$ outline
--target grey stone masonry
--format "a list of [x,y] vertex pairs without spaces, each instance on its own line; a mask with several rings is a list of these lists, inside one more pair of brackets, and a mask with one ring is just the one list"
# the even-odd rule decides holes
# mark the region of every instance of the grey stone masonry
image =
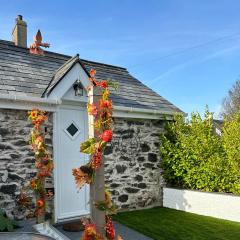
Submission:
[[159,168],[160,158],[159,148],[160,146],[160,135],[164,130],[164,125],[165,121],[159,120],[130,120],[118,118],[114,120],[113,142],[106,147],[105,152],[105,182],[111,193],[114,201],[118,206],[120,210],[130,210],[158,206],[162,206],[162,187],[164,182],[161,176],[161,169]]
[[[27,119],[27,111],[19,110],[0,109],[0,172],[0,207],[6,211],[8,216],[20,219],[24,218],[28,213],[27,211],[21,208],[16,205],[16,198],[23,187],[28,185],[31,179],[35,176],[36,172],[34,155],[29,143],[29,137],[32,126],[30,122]],[[46,129],[46,142],[49,147],[50,153],[52,152],[52,116],[49,116],[49,118]]]
[[[164,182],[161,176],[161,169],[159,168],[160,158],[159,148],[160,146],[160,133],[164,131],[164,120],[142,120],[114,118],[114,131],[113,142],[106,147],[105,152],[105,181],[112,194],[113,199],[118,206],[120,210],[129,210],[153,207],[162,205],[162,187]],[[0,201],[0,207],[6,211],[8,216],[18,219],[24,218],[29,212],[16,206],[16,198],[23,187],[28,185],[30,181],[36,174],[34,154],[29,144],[29,137],[32,126],[27,119],[27,111],[17,110],[0,109]],[[50,113],[49,120],[46,125],[46,143],[51,154],[52,152],[52,133],[53,129],[52,116]],[[53,211],[53,203],[49,203]]]

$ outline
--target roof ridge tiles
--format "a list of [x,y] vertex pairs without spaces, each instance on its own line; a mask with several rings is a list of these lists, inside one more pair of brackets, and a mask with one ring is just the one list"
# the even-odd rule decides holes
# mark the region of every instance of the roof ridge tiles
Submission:
[[73,61],[74,62],[79,60],[79,54],[76,54],[76,55],[72,57],[69,59],[56,70],[54,75],[59,71],[65,67],[67,65]]
[[103,63],[98,62],[84,59],[80,59],[81,61],[86,62],[90,64],[93,63],[91,64],[95,64],[103,66],[116,68],[124,70],[127,70],[127,68],[122,67],[114,65]]
[[9,45],[14,45],[15,46],[14,42],[6,40],[4,40],[0,39],[0,43],[8,45],[11,44]]

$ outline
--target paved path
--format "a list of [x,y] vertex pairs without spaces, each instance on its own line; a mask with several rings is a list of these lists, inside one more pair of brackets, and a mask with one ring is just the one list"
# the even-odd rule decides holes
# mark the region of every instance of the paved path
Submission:
[[[115,230],[116,228],[116,233],[121,235],[122,236],[124,240],[152,240],[151,238],[147,237],[140,233],[125,226],[119,223],[115,222],[114,221]],[[61,226],[57,226],[56,228],[62,233],[68,237],[69,239],[74,240],[79,240],[81,235],[81,232],[68,232],[63,230]]]
[[122,236],[124,240],[152,240],[152,238],[150,238],[138,232],[123,225],[119,223],[114,222],[114,227],[115,225],[116,232]]
[[[123,225],[119,223],[115,222],[114,221],[115,230],[116,228],[116,233],[121,235],[122,236],[124,240],[152,240],[152,239],[142,234]],[[34,220],[26,220],[28,221],[23,221],[19,224],[23,227],[16,229],[17,232],[36,232],[36,230],[32,228],[32,225],[36,224]],[[57,229],[71,240],[79,240],[81,235],[81,232],[68,232],[63,230],[61,225],[55,226]]]

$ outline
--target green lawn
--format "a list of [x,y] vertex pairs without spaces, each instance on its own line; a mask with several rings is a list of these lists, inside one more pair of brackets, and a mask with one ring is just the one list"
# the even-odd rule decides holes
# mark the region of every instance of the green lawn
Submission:
[[158,240],[240,240],[240,223],[222,220],[218,219],[184,212],[165,208],[159,208],[129,212],[119,213],[113,219],[152,238]]

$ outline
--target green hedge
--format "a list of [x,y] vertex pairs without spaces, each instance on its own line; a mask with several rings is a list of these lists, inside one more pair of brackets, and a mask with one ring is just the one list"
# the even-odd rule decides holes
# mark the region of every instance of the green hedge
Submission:
[[167,130],[165,134],[161,136],[162,145],[161,146],[161,153],[162,157],[161,166],[162,167],[165,180],[171,185],[184,188],[208,191],[213,192],[230,192],[236,194],[240,194],[240,113],[237,113],[230,118],[225,119],[222,131],[222,136],[218,136],[214,130],[212,114],[207,109],[203,119],[198,113],[192,113],[191,117],[191,121],[186,120],[183,115],[176,115],[174,121],[167,124]]

